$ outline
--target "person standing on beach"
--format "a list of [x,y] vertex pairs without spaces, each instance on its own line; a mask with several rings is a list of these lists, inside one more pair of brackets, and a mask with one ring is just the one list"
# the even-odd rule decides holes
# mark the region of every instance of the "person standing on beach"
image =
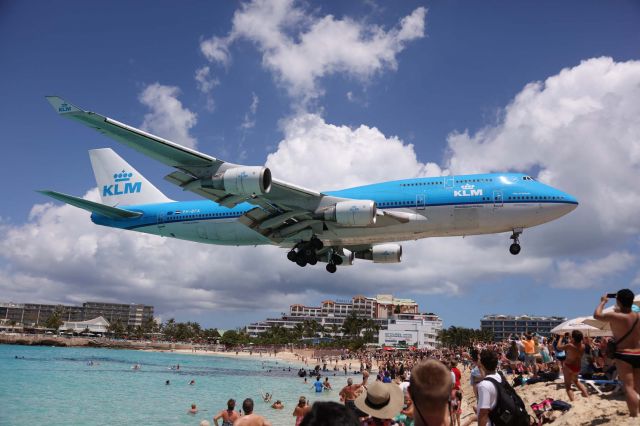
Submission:
[[573,330],[571,334],[571,342],[565,344],[564,341],[557,345],[558,349],[566,351],[566,359],[563,365],[563,372],[566,392],[570,400],[574,402],[574,394],[570,386],[574,384],[581,392],[584,397],[588,397],[588,393],[585,387],[578,379],[582,363],[582,357],[584,353],[583,334],[578,330]]
[[222,423],[221,426],[231,426],[240,418],[239,414],[235,410],[235,399],[229,399],[227,403],[227,409],[219,412],[213,419],[215,426],[219,426],[218,420],[222,419]]
[[254,403],[251,398],[248,398],[243,401],[243,406],[244,416],[241,417],[232,425],[237,426],[271,426],[272,424],[262,416],[253,413]]
[[638,322],[639,314],[632,311],[635,294],[630,289],[621,289],[616,294],[616,305],[613,312],[604,313],[603,310],[608,300],[608,296],[604,295],[594,313],[594,318],[603,321],[609,322],[616,345],[615,353],[606,355],[615,359],[618,375],[624,385],[627,404],[631,417],[639,416],[640,404],[638,395],[640,391],[640,326]]

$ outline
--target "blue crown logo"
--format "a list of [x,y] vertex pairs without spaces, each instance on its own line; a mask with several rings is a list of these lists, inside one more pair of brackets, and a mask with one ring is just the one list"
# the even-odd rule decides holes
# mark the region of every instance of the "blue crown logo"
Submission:
[[123,171],[119,173],[115,173],[113,176],[115,180],[115,182],[128,182],[133,175],[132,173],[128,173],[123,170]]

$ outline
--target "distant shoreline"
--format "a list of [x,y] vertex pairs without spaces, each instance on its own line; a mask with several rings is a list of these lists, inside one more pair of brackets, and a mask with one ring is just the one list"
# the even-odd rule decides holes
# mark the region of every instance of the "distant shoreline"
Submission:
[[[64,337],[52,335],[22,335],[0,334],[0,344],[32,346],[81,347],[138,350],[153,352],[164,352],[178,354],[209,356],[221,356],[231,358],[243,358],[259,361],[274,360],[281,361],[291,366],[311,368],[320,363],[314,359],[315,354],[313,349],[294,349],[294,352],[286,351],[271,352],[261,351],[257,348],[253,351],[239,350],[224,351],[205,349],[199,345],[184,343],[159,342],[124,340],[117,340],[101,338],[75,337]],[[342,365],[351,363],[355,366],[359,366],[359,361],[351,359],[343,360],[337,359],[337,364],[342,372]],[[336,365],[336,356],[333,356],[334,362],[329,363],[332,367]],[[303,362],[303,358],[308,358],[308,363]]]

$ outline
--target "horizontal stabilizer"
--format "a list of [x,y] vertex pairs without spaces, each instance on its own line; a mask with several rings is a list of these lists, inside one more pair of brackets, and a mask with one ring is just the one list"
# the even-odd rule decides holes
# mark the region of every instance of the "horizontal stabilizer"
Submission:
[[122,209],[105,205],[80,198],[49,190],[36,191],[37,192],[63,202],[88,211],[96,213],[114,219],[130,219],[142,216],[142,213]]
[[46,98],[55,110],[60,114],[64,114],[76,112],[81,112],[82,110],[72,104],[67,102],[63,99],[57,96],[46,96]]

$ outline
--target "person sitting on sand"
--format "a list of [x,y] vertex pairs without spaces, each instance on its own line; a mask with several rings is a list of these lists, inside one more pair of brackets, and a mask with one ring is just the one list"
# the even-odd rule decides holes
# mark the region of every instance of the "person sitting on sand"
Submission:
[[284,407],[284,406],[280,400],[276,400],[271,406],[271,408],[276,409],[283,409]]
[[253,413],[254,405],[252,398],[248,398],[243,401],[243,406],[244,416],[241,417],[232,425],[237,426],[271,426],[271,423],[263,417],[259,415]]
[[609,322],[616,345],[616,350],[614,354],[606,354],[610,357],[614,358],[619,377],[624,384],[626,400],[631,417],[637,417],[640,413],[640,403],[639,399],[640,389],[640,326],[638,322],[639,314],[632,311],[635,295],[630,289],[621,289],[616,294],[616,306],[613,312],[604,313],[603,310],[608,300],[608,296],[604,295],[594,313],[596,319]]
[[222,426],[231,426],[241,417],[235,410],[235,403],[236,403],[234,399],[229,399],[227,403],[227,410],[221,410],[213,419],[214,425],[218,426],[218,420],[222,419]]
[[198,411],[195,403],[193,404],[191,404],[191,408],[188,410],[188,414],[190,414],[194,415],[198,413]]
[[573,330],[571,334],[571,342],[564,343],[564,340],[557,345],[558,349],[566,351],[566,359],[563,365],[563,369],[565,388],[568,396],[571,401],[574,401],[574,394],[570,386],[574,384],[581,392],[584,397],[588,397],[588,392],[584,385],[577,379],[581,368],[581,362],[584,351],[583,336],[579,330]]

